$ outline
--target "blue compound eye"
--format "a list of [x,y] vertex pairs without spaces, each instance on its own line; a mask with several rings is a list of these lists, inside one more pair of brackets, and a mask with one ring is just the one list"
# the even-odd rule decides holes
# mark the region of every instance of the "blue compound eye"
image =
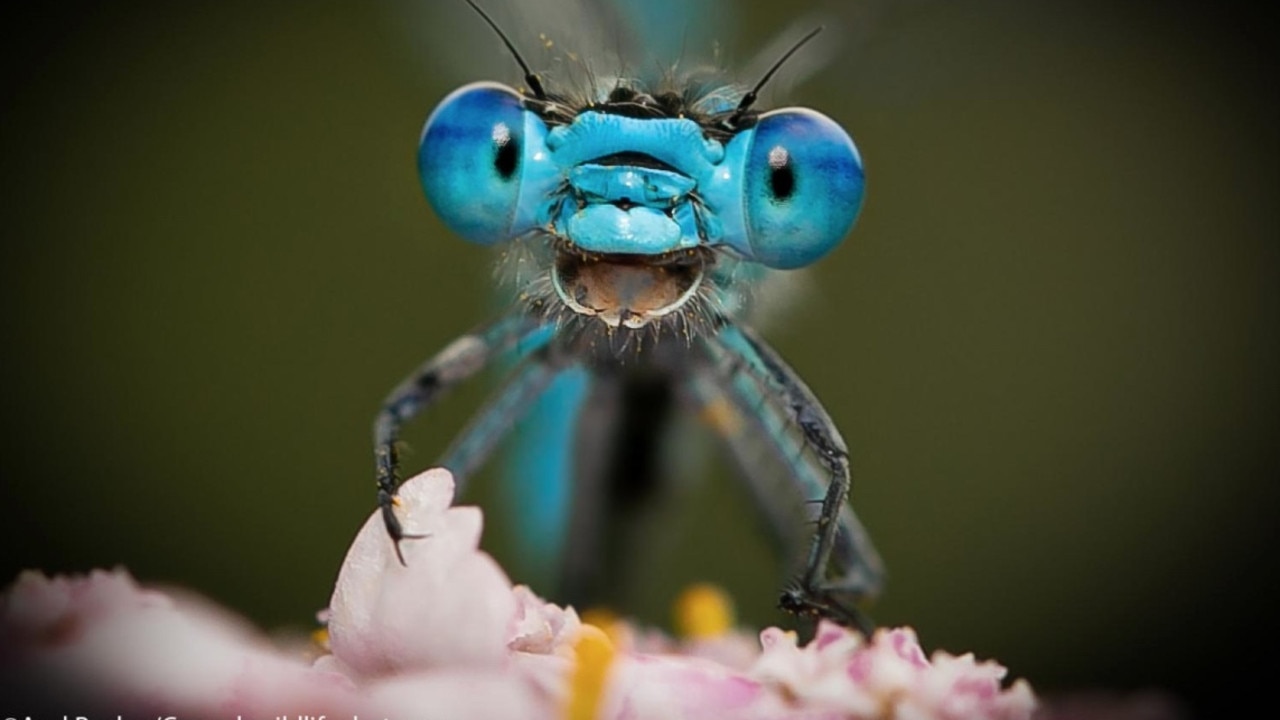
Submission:
[[753,259],[767,266],[780,269],[798,268],[814,262],[833,250],[850,230],[859,213],[863,199],[864,177],[860,156],[851,139],[840,126],[822,114],[804,108],[790,108],[763,114],[754,128],[745,170],[745,210],[748,241]]
[[494,83],[474,83],[454,91],[438,105],[424,126],[418,153],[419,172],[426,196],[438,215],[450,229],[470,241],[481,244],[490,244],[511,238],[517,220],[521,183],[525,162],[525,113],[520,96],[508,87]]

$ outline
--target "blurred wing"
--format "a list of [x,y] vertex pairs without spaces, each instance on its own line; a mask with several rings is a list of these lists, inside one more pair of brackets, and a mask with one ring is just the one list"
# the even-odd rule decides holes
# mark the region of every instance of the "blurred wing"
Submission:
[[[504,31],[535,72],[555,77],[565,65],[574,66],[583,63],[600,75],[639,74],[668,71],[674,65],[713,59],[718,38],[732,37],[736,31],[732,3],[714,0],[476,0]],[[463,0],[438,2],[395,2],[387,6],[388,19],[397,27],[397,32],[423,69],[438,77],[438,70],[445,69],[449,85],[484,79],[520,84],[521,72],[500,40]]]

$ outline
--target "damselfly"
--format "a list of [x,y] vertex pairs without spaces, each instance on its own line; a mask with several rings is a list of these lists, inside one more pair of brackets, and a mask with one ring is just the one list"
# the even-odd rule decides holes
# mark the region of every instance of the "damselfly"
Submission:
[[[467,0],[505,44],[525,75],[520,90],[489,81],[470,84],[445,97],[429,116],[420,139],[418,162],[426,197],[445,225],[469,242],[504,247],[506,262],[514,267],[514,306],[498,319],[458,338],[392,390],[374,424],[378,501],[392,542],[416,537],[395,515],[400,428],[450,388],[493,364],[515,358],[507,381],[451,446],[442,461],[462,487],[518,419],[538,412],[539,423],[519,471],[528,482],[571,487],[570,549],[561,565],[561,601],[590,600],[599,571],[598,539],[624,512],[629,492],[651,483],[655,464],[647,461],[669,404],[712,419],[764,519],[786,560],[795,557],[797,577],[781,594],[780,607],[799,614],[819,615],[870,630],[854,603],[878,591],[882,577],[880,561],[849,504],[850,472],[847,447],[825,409],[787,363],[743,322],[753,287],[769,273],[806,267],[831,252],[850,230],[862,206],[863,170],[858,152],[845,130],[825,116],[804,107],[759,111],[756,95],[779,67],[817,31],[795,44],[750,88],[734,86],[702,71],[586,71],[575,86],[546,85],[489,15]],[[763,446],[776,458],[777,473],[754,456]]]

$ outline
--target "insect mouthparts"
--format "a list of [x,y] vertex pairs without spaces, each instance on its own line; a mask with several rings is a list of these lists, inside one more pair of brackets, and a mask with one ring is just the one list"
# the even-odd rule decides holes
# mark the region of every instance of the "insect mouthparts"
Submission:
[[625,151],[604,156],[591,161],[594,165],[609,166],[629,166],[677,172],[677,169],[647,153],[632,151]]

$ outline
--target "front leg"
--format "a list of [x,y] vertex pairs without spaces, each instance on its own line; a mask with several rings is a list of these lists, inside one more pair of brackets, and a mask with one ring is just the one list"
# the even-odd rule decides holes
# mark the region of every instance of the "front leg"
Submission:
[[[822,616],[856,628],[869,637],[875,626],[847,598],[859,598],[874,594],[878,589],[881,572],[877,555],[846,505],[851,486],[851,478],[847,446],[827,412],[805,384],[774,350],[746,328],[725,323],[710,346],[713,356],[736,367],[733,373],[752,378],[773,397],[773,401],[785,408],[826,477],[825,482],[803,483],[814,486],[823,484],[821,504],[804,569],[799,578],[782,592],[779,603],[781,608],[798,615]],[[838,578],[829,577],[834,552],[837,548]],[[775,443],[782,439],[781,428],[774,428],[770,434]],[[735,392],[743,392],[743,387],[735,387]]]
[[423,537],[405,531],[393,509],[398,503],[396,491],[400,482],[397,441],[402,426],[441,398],[450,389],[490,365],[494,359],[512,350],[527,353],[546,345],[552,335],[548,330],[529,318],[518,314],[506,317],[459,338],[423,364],[391,391],[383,403],[374,423],[374,452],[378,502],[387,532],[395,545],[397,556],[404,563],[399,544],[402,539]]

